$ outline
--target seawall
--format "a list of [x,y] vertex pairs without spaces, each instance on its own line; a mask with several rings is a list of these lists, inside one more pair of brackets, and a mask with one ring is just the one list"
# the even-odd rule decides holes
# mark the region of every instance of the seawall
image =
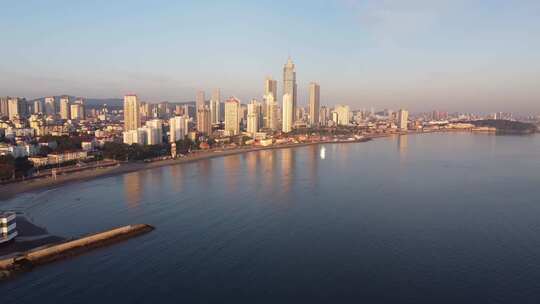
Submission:
[[0,279],[5,279],[19,272],[31,270],[33,267],[41,265],[65,258],[84,253],[96,248],[102,247],[108,245],[152,231],[154,227],[147,224],[137,224],[133,225],[129,225],[113,229],[74,240],[44,248],[29,251],[17,257],[0,260]]

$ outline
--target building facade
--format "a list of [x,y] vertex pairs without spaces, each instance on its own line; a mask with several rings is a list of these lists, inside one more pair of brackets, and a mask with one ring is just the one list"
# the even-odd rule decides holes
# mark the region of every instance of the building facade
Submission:
[[317,127],[319,126],[319,122],[320,94],[320,85],[314,82],[311,82],[309,86],[309,123],[311,127]]

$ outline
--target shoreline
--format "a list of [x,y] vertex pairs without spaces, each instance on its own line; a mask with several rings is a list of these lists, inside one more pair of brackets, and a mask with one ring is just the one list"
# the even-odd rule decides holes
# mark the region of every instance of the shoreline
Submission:
[[[113,167],[109,167],[99,168],[61,175],[55,179],[49,178],[35,179],[1,186],[0,193],[0,202],[13,198],[18,195],[29,192],[52,189],[72,183],[81,182],[139,171],[174,165],[189,163],[202,160],[265,150],[269,150],[302,147],[323,144],[336,144],[359,143],[364,142],[378,138],[399,135],[399,133],[394,134],[386,134],[365,136],[363,139],[350,141],[327,141],[289,144],[277,145],[265,147],[259,147],[237,148],[218,152],[214,150],[202,152],[197,152],[193,155],[178,159],[172,159],[157,161],[149,163],[123,163]],[[418,133],[408,133],[412,135]]]

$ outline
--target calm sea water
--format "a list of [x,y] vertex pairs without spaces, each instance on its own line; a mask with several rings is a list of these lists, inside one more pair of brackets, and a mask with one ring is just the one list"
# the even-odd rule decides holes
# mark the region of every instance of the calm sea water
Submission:
[[48,191],[26,194],[1,204],[0,208],[24,211],[39,225],[60,236],[73,237],[131,223],[150,223],[158,228],[152,233],[71,259],[38,268],[11,281],[0,283],[1,303],[92,303],[97,302],[262,303],[540,303],[540,136],[501,136],[465,134],[431,134],[379,139],[368,143],[324,145],[256,152],[137,172],[71,185]]

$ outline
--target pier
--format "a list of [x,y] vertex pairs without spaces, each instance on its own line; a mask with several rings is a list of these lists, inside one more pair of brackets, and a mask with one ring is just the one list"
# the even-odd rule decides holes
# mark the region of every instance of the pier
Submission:
[[21,255],[3,260],[0,260],[0,280],[8,278],[14,274],[20,272],[29,271],[34,267],[55,261],[61,259],[81,254],[89,251],[93,249],[109,245],[152,231],[154,227],[147,224],[136,224],[121,227],[102,232],[70,241],[35,250],[31,250]]

